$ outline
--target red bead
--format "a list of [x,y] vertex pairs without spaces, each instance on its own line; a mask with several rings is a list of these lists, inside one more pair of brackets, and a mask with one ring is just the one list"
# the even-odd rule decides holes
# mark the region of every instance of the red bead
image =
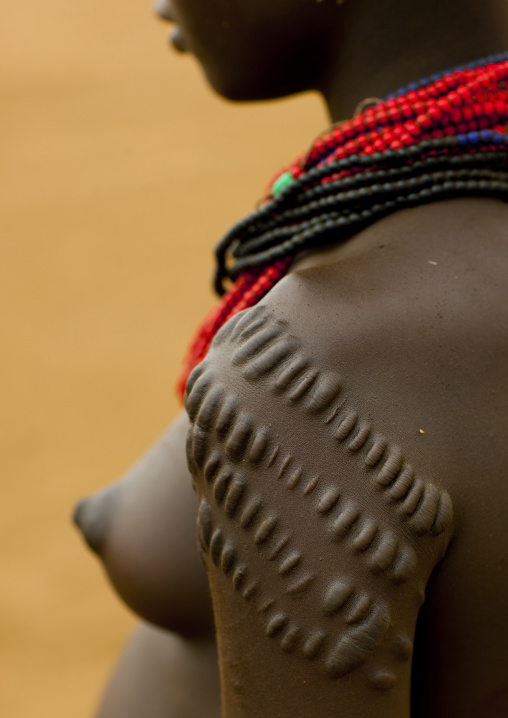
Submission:
[[431,118],[432,120],[436,121],[442,118],[443,114],[443,112],[437,105],[433,105],[428,107],[427,113]]
[[368,139],[366,134],[362,134],[358,136],[357,135],[356,141],[357,145],[361,148],[366,147],[364,146],[368,143]]
[[338,144],[342,144],[345,140],[345,136],[343,132],[339,129],[334,129],[332,133],[335,140]]
[[486,102],[484,105],[484,111],[485,115],[492,115],[495,111],[495,107],[494,103],[490,102]]
[[413,144],[414,144],[414,140],[412,136],[408,133],[405,133],[401,135],[400,140],[404,145],[409,146]]
[[451,91],[447,96],[452,105],[459,106],[461,105],[463,101],[461,96],[458,92],[454,91]]
[[478,82],[484,87],[488,87],[491,83],[494,78],[492,77],[491,73],[487,72],[481,72],[477,77]]
[[435,87],[440,94],[444,94],[448,91],[448,87],[446,83],[442,78],[441,80],[439,80],[434,83]]
[[476,117],[481,117],[483,114],[483,105],[479,103],[475,103],[473,106],[473,111]]
[[[375,149],[372,145],[369,144],[364,147],[363,152],[365,154],[374,154],[376,150]],[[386,148],[387,147],[383,145],[383,150],[379,150],[382,151],[386,149]]]
[[452,110],[450,114],[450,118],[452,122],[457,123],[461,121],[463,116],[461,110],[456,108]]
[[443,80],[449,88],[453,88],[457,85],[458,81],[455,74],[448,74],[443,77]]
[[463,122],[461,122],[456,126],[457,133],[464,134],[468,132],[468,127],[467,123]]
[[322,139],[320,138],[315,142],[314,146],[314,150],[321,155],[325,149],[325,145]]
[[432,125],[432,121],[430,117],[426,114],[419,114],[416,119],[416,121],[420,127],[424,128],[425,129],[431,126]]
[[417,91],[409,91],[406,96],[408,101],[410,104],[416,102],[418,99],[418,95]]
[[445,112],[449,112],[451,109],[451,105],[450,101],[446,98],[439,98],[436,103],[438,107],[444,111]]
[[370,114],[366,116],[365,121],[366,127],[369,129],[373,129],[378,126],[377,125],[376,117],[374,113],[368,113]]
[[414,112],[412,107],[409,103],[405,103],[401,105],[401,111],[403,116],[408,119],[414,116]]
[[473,95],[469,87],[463,85],[457,88],[457,93],[463,101],[468,103],[472,101]]
[[358,150],[358,146],[355,140],[351,140],[346,143],[345,148],[346,152],[350,154],[355,154]]
[[352,122],[353,128],[359,133],[363,132],[365,128],[364,118],[360,115],[356,117],[355,117]]
[[423,101],[428,100],[426,99],[430,96],[429,95],[427,88],[420,88],[417,92],[419,99]]
[[422,130],[416,123],[412,121],[408,121],[405,125],[407,132],[416,137],[420,136],[422,134]]
[[468,121],[470,120],[474,117],[474,113],[472,108],[473,107],[467,106],[463,108],[462,113],[464,120]]
[[353,124],[349,121],[345,121],[341,126],[342,131],[345,137],[347,138],[351,138],[355,135],[352,125]]
[[327,150],[330,150],[334,148],[336,144],[335,140],[332,134],[329,134],[325,136],[324,141]]
[[382,152],[385,151],[387,147],[385,142],[384,141],[380,139],[376,139],[373,144],[374,149],[378,152]]
[[388,111],[388,115],[391,120],[394,121],[399,121],[401,118],[401,112],[399,108],[397,107],[391,107]]
[[390,148],[394,150],[401,149],[403,146],[401,141],[399,140],[393,140],[390,145]]

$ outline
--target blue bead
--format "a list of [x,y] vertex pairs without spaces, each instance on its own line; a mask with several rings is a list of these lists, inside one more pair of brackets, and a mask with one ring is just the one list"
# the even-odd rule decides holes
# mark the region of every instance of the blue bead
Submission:
[[475,69],[476,66],[474,62],[467,62],[469,63],[465,63],[465,67],[468,69]]
[[480,137],[483,142],[490,142],[492,138],[492,132],[489,130],[482,130],[480,133]]
[[425,77],[420,79],[420,86],[423,87],[428,86],[426,85],[430,84],[430,81],[428,77]]
[[461,147],[465,147],[468,143],[467,136],[464,134],[458,134],[457,137],[458,142]]
[[499,132],[494,132],[492,137],[494,145],[495,144],[501,144],[503,141],[503,134]]
[[432,82],[436,82],[441,79],[441,75],[436,73],[435,73],[431,75],[431,78]]
[[478,132],[474,131],[472,131],[467,133],[467,137],[469,142],[473,144],[477,144],[479,141],[479,136]]
[[417,91],[419,88],[419,86],[417,82],[412,82],[408,85],[408,89],[411,91]]

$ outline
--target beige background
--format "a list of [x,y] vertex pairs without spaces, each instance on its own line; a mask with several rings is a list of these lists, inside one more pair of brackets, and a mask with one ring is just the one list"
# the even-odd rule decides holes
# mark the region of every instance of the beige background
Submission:
[[74,500],[113,480],[149,445],[179,409],[172,389],[190,333],[212,302],[209,278],[212,269],[211,248],[226,227],[252,207],[273,172],[301,151],[326,123],[324,111],[316,96],[257,106],[233,106],[217,98],[206,88],[193,59],[179,57],[166,47],[166,26],[155,24],[148,1],[3,0],[0,45],[1,242],[0,281],[1,372],[0,615],[0,715],[14,717],[84,718],[91,715],[103,684],[134,620],[108,587],[96,561],[83,547],[69,520]]

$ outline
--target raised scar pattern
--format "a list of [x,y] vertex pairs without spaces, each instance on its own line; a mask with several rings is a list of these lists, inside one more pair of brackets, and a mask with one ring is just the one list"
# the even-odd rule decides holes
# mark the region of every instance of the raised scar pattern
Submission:
[[[436,535],[444,532],[451,523],[453,511],[451,502],[446,492],[438,490],[430,484],[425,484],[417,477],[411,478],[399,447],[390,447],[384,437],[377,435],[373,437],[370,423],[360,418],[355,410],[345,408],[341,395],[343,391],[342,382],[338,375],[329,371],[318,371],[303,354],[298,340],[289,333],[286,325],[269,318],[260,306],[253,312],[246,312],[232,329],[230,338],[240,345],[233,353],[232,362],[247,367],[254,361],[258,363],[267,352],[270,360],[266,373],[276,374],[273,386],[278,391],[285,391],[291,403],[302,399],[304,411],[318,414],[328,409],[339,398],[341,409],[333,419],[326,418],[336,439],[340,442],[348,441],[347,447],[350,451],[357,452],[366,447],[365,464],[368,469],[378,469],[372,483],[384,487],[392,486],[388,496],[395,501],[404,500],[401,511],[407,518],[408,525],[418,534],[429,533]],[[212,382],[200,364],[197,368],[197,378],[191,377],[187,397],[190,407],[189,415],[192,421],[200,400],[190,397],[195,394],[208,395]],[[218,389],[213,388],[211,402],[217,402],[222,390],[220,384]],[[278,347],[277,360],[272,362],[274,355],[274,347]],[[259,376],[246,377],[248,381],[257,381]],[[205,406],[205,417],[210,415]],[[245,422],[240,422],[246,432]]]
[[[351,629],[344,635],[357,639],[354,651],[345,651],[346,642],[339,640],[331,653],[323,658],[321,664],[333,679],[341,676],[344,671],[348,672],[363,662],[362,653],[368,656],[374,646],[364,637],[369,634],[368,623],[375,606],[372,598],[363,592],[357,593],[349,580],[339,579],[329,585],[323,601],[324,615],[331,618],[346,611],[345,622],[350,626],[356,627],[351,634]],[[199,507],[199,522],[202,544],[209,549],[211,560],[227,575],[232,572],[232,581],[236,590],[241,590],[245,600],[250,601],[260,592],[259,580],[255,578],[246,583],[247,571],[245,566],[237,566],[237,551],[233,542],[225,538],[222,529],[213,526],[210,507],[204,498]],[[308,658],[315,658],[328,638],[329,630],[306,635],[296,623],[289,624],[289,617],[277,607],[276,600],[269,596],[258,604],[258,612],[266,614],[265,632],[268,637],[279,641],[281,649],[286,652],[294,652],[305,638],[301,653]],[[205,464],[206,480],[213,485],[224,476],[228,477],[227,496],[238,479],[230,465],[221,465],[214,451]],[[301,553],[292,549],[278,564],[278,573],[282,576],[292,574],[302,561]],[[315,575],[307,574],[288,585],[286,594],[295,595],[307,589],[315,579]],[[290,543],[290,536],[286,534],[276,542],[267,558],[272,561],[278,559]],[[269,539],[278,522],[263,517],[256,533],[259,538],[260,528],[264,541]],[[254,515],[261,511],[262,501],[256,497],[245,508],[255,505]],[[331,502],[332,495],[324,494],[325,500],[335,506],[338,495],[335,491]],[[223,495],[221,490],[219,500],[225,502]]]
[[267,555],[268,560],[272,561],[280,555],[280,554],[285,548],[288,544],[290,540],[290,535],[286,535],[281,538],[271,552]]
[[330,585],[324,598],[323,604],[323,608],[326,615],[332,616],[336,614],[341,610],[352,595],[355,590],[350,582],[343,580],[337,580]]
[[330,651],[325,661],[325,667],[332,678],[338,678],[348,674],[364,663],[366,658],[381,641],[388,630],[390,625],[390,614],[385,604],[378,603],[364,621],[348,629]]
[[280,645],[283,651],[288,653],[292,653],[296,649],[302,633],[301,628],[295,624],[291,624],[284,633],[281,639]]
[[[383,490],[387,506],[394,505],[401,520],[417,535],[440,535],[451,525],[453,509],[449,494],[421,480],[406,462],[400,449],[373,432],[371,424],[361,418],[344,397],[341,379],[334,373],[318,371],[303,353],[300,342],[289,334],[286,326],[274,322],[257,308],[234,318],[236,322],[223,333],[218,343],[228,340],[237,344],[231,361],[241,368],[244,379],[250,382],[268,378],[273,391],[287,396],[287,400],[307,413],[319,417],[337,443],[355,453],[363,453],[363,461],[372,485]],[[209,451],[206,433],[214,430],[224,445],[223,455],[233,462],[246,461],[254,465],[262,463],[278,470],[278,475],[291,491],[301,486],[302,495],[310,496],[319,484],[320,475],[305,476],[304,466],[291,466],[293,456],[287,455],[280,460],[280,446],[267,426],[256,427],[252,416],[240,410],[238,399],[226,391],[204,362],[191,374],[186,391],[188,413],[194,425],[191,429],[189,444],[190,463],[202,468],[208,483],[219,473],[221,452]],[[394,581],[405,581],[416,569],[416,554],[411,546],[361,513],[357,507],[332,486],[325,489],[317,499],[318,512],[331,521],[330,526],[334,540],[349,540],[356,551],[368,553],[368,563],[373,573],[385,573]],[[374,605],[369,595],[353,593],[339,611],[352,627],[335,645],[326,659],[326,669],[333,678],[352,670],[364,660],[384,634],[380,627],[387,612]],[[236,555],[234,548],[217,529],[210,529],[210,512],[200,508],[200,541],[213,556],[212,560],[226,573],[232,573],[233,585],[249,600],[259,590],[259,582],[253,579],[245,587],[247,567],[235,567]],[[243,529],[253,528],[254,541],[262,546],[276,534],[278,518],[273,515],[260,516],[263,501],[257,496],[245,496],[245,483],[239,482],[229,505],[229,516],[235,516]],[[301,627],[288,623],[290,619],[279,611],[268,618],[266,633],[271,637],[294,634],[298,639],[287,639],[286,646],[301,644],[302,654],[310,658],[320,652],[310,646],[314,644],[321,646],[329,641],[327,634],[318,639],[302,636]],[[295,578],[287,587],[287,595],[295,595],[312,585],[316,575],[308,573]],[[291,560],[282,555],[281,560],[278,564],[280,574],[289,576],[302,560],[296,551]],[[376,681],[372,675],[371,683],[381,689],[383,671],[378,672]],[[377,637],[372,645],[372,632],[363,625],[371,621]],[[224,508],[230,491],[229,484],[222,498]],[[343,639],[356,646],[356,653],[346,646]]]
[[[199,533],[202,546],[209,551],[212,562],[221,569],[225,575],[231,574],[234,588],[242,593],[243,599],[250,601],[260,593],[260,581],[255,577],[248,578],[248,570],[246,566],[238,563],[238,556],[234,542],[226,538],[223,530],[213,524],[212,513],[206,499],[201,499],[198,514]],[[287,586],[286,595],[293,596],[306,591],[316,579],[315,575],[306,573],[292,578],[302,562],[302,556],[299,551],[290,548],[291,536],[286,533],[273,543],[267,560],[277,561],[277,571],[280,577],[293,579]],[[266,614],[265,633],[271,639],[278,640],[281,648],[284,652],[291,653],[296,650],[305,635],[300,626],[290,621],[288,616],[278,608],[276,600],[268,596],[258,603],[258,613]],[[212,494],[218,506],[227,506],[228,499],[240,476],[231,465],[221,462],[216,453],[212,451],[205,465],[206,480],[212,487]],[[254,531],[254,542],[262,545],[270,540],[277,527],[278,521],[276,516],[261,515],[263,504],[259,497],[255,496],[245,500],[240,520],[244,529]],[[306,637],[306,653],[302,650],[303,655],[313,653],[309,647],[312,643],[312,638]],[[240,494],[243,499],[245,488],[244,488]],[[217,483],[222,487],[217,491]],[[320,637],[319,644],[324,640]]]
[[373,687],[379,690],[385,691],[394,688],[397,682],[397,678],[395,674],[389,671],[380,670],[372,674],[370,681]]

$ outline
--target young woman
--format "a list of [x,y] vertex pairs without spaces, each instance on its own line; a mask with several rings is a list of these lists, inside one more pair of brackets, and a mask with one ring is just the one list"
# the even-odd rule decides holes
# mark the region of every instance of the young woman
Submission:
[[[189,639],[180,644],[189,652],[210,635],[206,593],[196,556],[179,559],[192,543],[194,504],[182,486],[192,483],[183,460],[184,433],[189,435],[187,457],[198,495],[198,535],[211,591],[218,647],[223,716],[360,717],[500,716],[508,714],[506,605],[508,532],[505,523],[508,403],[508,277],[506,140],[507,76],[508,8],[502,0],[484,2],[335,0],[161,0],[158,14],[176,25],[172,44],[195,55],[216,92],[235,100],[267,99],[312,89],[322,93],[335,126],[271,185],[265,205],[249,221],[237,226],[219,247],[218,290],[228,277],[237,282],[201,334],[190,363],[198,364],[187,383],[186,412],[128,483],[80,505],[76,519],[102,558],[120,594],[143,616]],[[143,695],[131,677],[158,654],[145,627],[112,684],[101,716],[131,715],[118,707],[126,690]],[[164,675],[136,714],[174,715],[170,697],[148,712],[173,669],[166,655]],[[187,682],[177,681],[188,701],[188,714],[211,713],[190,688],[203,666],[188,660]],[[134,564],[125,547],[135,539],[141,566]]]

